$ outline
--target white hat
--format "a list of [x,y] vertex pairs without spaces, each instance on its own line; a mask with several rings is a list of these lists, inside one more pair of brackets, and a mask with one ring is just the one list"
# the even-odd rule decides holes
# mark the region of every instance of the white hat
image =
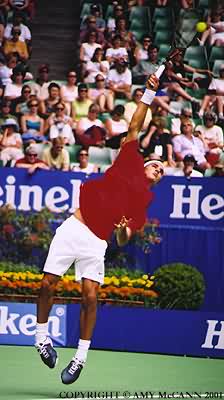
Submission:
[[5,121],[2,125],[2,127],[13,126],[18,130],[18,125],[15,119],[11,118],[6,119]]

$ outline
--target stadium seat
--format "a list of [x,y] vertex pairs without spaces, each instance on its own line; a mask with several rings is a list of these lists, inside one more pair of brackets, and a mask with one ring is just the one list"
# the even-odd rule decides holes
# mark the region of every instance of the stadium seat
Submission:
[[165,30],[166,31],[158,31],[155,33],[154,42],[157,46],[160,46],[162,44],[171,44],[173,39],[173,33],[174,32]]
[[172,31],[173,27],[173,21],[170,20],[165,18],[157,18],[155,21],[153,28],[153,32],[156,32],[158,30],[164,30],[171,29]]
[[89,149],[89,161],[92,163],[99,165],[99,167],[103,166],[105,167],[111,165],[111,158],[110,149],[108,148],[101,148],[93,146],[90,146]]
[[105,20],[107,20],[111,17],[113,16],[113,10],[114,8],[112,4],[109,4],[107,7],[105,14]]
[[159,60],[160,60],[166,57],[169,52],[171,48],[172,47],[168,44],[161,44],[159,48],[159,55],[158,53]]
[[142,30],[146,31],[151,32],[151,19],[149,7],[139,6],[135,6],[131,8],[131,9],[129,17],[130,25],[131,23],[130,29],[132,32],[132,28],[131,27],[134,21],[142,22],[141,23]]
[[77,155],[79,151],[82,147],[81,145],[72,145],[64,147],[68,150],[70,158],[70,163],[74,163],[77,162]]
[[152,15],[152,20],[154,23],[156,19],[159,18],[172,18],[170,19],[174,20],[174,16],[173,9],[169,7],[156,7],[154,10],[153,17]]
[[209,57],[209,63],[213,63],[214,61],[218,59],[221,60],[219,59],[224,59],[224,47],[221,47],[213,46],[212,45],[211,50]]
[[83,17],[84,17],[90,14],[90,11],[91,3],[85,3],[87,2],[83,3],[82,9],[81,11],[80,18],[82,21]]

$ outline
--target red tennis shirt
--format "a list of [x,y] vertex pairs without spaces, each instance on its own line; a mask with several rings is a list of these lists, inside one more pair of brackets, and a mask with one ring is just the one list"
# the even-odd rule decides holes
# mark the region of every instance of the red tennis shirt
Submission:
[[119,223],[123,215],[128,219],[132,219],[129,224],[130,229],[134,232],[145,224],[147,208],[152,199],[153,195],[149,191],[149,185],[144,172],[144,162],[142,157],[138,150],[138,141],[134,140],[124,144],[117,158],[112,166],[106,171],[104,175],[97,179],[87,181],[81,185],[80,194],[80,210],[87,226],[95,235],[104,240],[108,240],[115,228],[115,224]]

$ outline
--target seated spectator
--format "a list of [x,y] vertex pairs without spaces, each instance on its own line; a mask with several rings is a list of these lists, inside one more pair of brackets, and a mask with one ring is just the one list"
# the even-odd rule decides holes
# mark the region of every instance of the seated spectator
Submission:
[[166,128],[166,120],[161,117],[155,117],[150,124],[148,130],[145,134],[141,136],[140,141],[141,148],[143,149],[143,153],[146,158],[151,152],[161,157],[165,161],[167,165],[171,167],[175,167],[175,163],[173,159],[173,149],[170,132]]
[[97,47],[91,60],[92,61],[88,61],[85,68],[85,76],[84,81],[87,83],[91,83],[95,82],[95,78],[97,74],[102,74],[104,78],[107,78],[109,70],[109,65],[108,61],[105,60],[103,54],[104,53],[102,49]]
[[79,38],[81,43],[85,42],[87,35],[90,30],[96,30],[97,32],[97,41],[100,45],[104,46],[105,44],[105,38],[102,30],[98,28],[97,24],[97,20],[95,16],[93,15],[89,15],[84,21],[81,25],[80,37]]
[[100,112],[103,113],[106,111],[112,111],[114,102],[113,100],[113,96],[111,94],[109,89],[106,89],[105,83],[105,79],[102,74],[98,74],[95,79],[96,87],[94,88],[90,88],[89,91],[89,97],[94,103],[98,104]]
[[12,83],[12,81],[11,77],[13,73],[13,69],[16,67],[17,61],[17,56],[10,53],[6,58],[6,64],[1,65],[0,68],[0,78],[2,82],[2,83],[5,87],[8,83]]
[[0,147],[1,149],[0,158],[3,162],[4,167],[5,165],[10,166],[7,164],[13,160],[17,160],[23,157],[22,145],[22,141],[21,136],[18,132],[18,126],[14,119],[10,118],[6,120],[2,126],[3,131],[0,135]]
[[174,148],[174,153],[177,162],[182,162],[185,156],[185,155],[189,154],[193,155],[195,159],[197,164],[196,164],[199,169],[203,172],[208,168],[210,168],[210,164],[207,161],[205,157],[206,149],[201,139],[193,135],[193,128],[192,121],[187,118],[181,122],[181,134],[176,136],[172,139]]
[[97,40],[98,38],[97,34],[97,30],[93,30],[88,31],[86,37],[86,41],[81,44],[80,51],[80,56],[79,54],[80,61],[86,63],[86,62],[91,60],[96,49],[97,48],[101,48],[101,46],[98,42]]
[[37,96],[38,100],[42,100],[43,101],[47,99],[49,95],[49,93],[48,88],[50,84],[49,75],[50,69],[48,64],[41,64],[38,69],[38,76],[35,82],[30,82],[29,84],[31,88],[33,94],[35,94]]
[[60,87],[57,83],[53,82],[49,84],[48,89],[48,97],[40,102],[40,112],[43,118],[46,119],[54,112],[54,109],[56,105],[60,99]]
[[211,107],[216,107],[220,121],[224,119],[223,110],[224,112],[224,65],[223,63],[220,67],[219,72],[219,77],[215,78],[214,76],[208,88],[208,94],[205,95],[202,101],[200,109],[198,114],[202,118],[205,111],[209,111]]
[[154,45],[152,45],[148,47],[148,58],[145,60],[141,60],[132,70],[133,78],[133,82],[137,84],[144,84],[148,75],[153,73],[157,70],[159,66],[158,57],[158,47]]
[[127,49],[123,46],[122,45],[121,40],[121,36],[117,34],[112,38],[112,47],[107,48],[106,53],[106,59],[110,65],[114,65],[121,60],[129,61],[128,60],[128,54]]
[[89,107],[88,116],[80,119],[77,124],[76,131],[76,135],[78,143],[81,144],[86,147],[91,146],[100,146],[100,147],[104,146],[105,142],[105,132],[104,125],[101,120],[98,119],[99,107],[95,104],[91,104]]
[[13,26],[14,27],[19,27],[21,32],[19,39],[21,41],[26,43],[29,51],[30,53],[31,45],[31,32],[27,25],[24,24],[24,18],[23,13],[20,12],[22,11],[17,11],[13,14],[13,18],[12,22],[8,22],[5,28],[4,35],[4,39],[8,40],[13,38],[12,33]]
[[19,26],[13,26],[11,30],[12,39],[6,39],[3,46],[3,51],[6,56],[11,53],[17,53],[20,60],[21,61],[25,62],[28,60],[29,56],[27,45],[25,41],[20,40],[21,31]]
[[178,169],[171,174],[174,176],[184,176],[189,179],[189,178],[196,177],[203,177],[203,174],[200,172],[194,169],[194,167],[196,163],[196,161],[193,155],[191,154],[186,154],[183,160],[183,167]]
[[116,105],[111,113],[111,118],[107,119],[105,122],[105,126],[107,131],[107,135],[106,146],[115,149],[119,149],[122,138],[125,136],[128,130],[128,125],[124,118],[124,110],[125,112],[124,106],[121,105]]
[[88,155],[88,150],[85,149],[87,148],[83,148],[78,152],[77,159],[78,162],[73,165],[72,170],[73,171],[78,172],[82,172],[87,174],[96,173],[97,173],[99,169],[98,166],[93,164],[88,161],[89,153]]
[[121,38],[122,43],[121,46],[126,48],[127,50],[131,52],[136,46],[136,40],[134,34],[130,31],[128,31],[127,26],[127,22],[125,17],[123,16],[116,18],[116,27],[115,31],[111,33],[110,37],[108,38],[108,42],[111,43],[114,36],[115,35],[119,35]]
[[195,124],[193,120],[192,119],[193,115],[192,114],[192,108],[185,106],[181,109],[181,113],[179,117],[173,118],[171,120],[171,133],[174,138],[175,135],[179,135],[181,133],[180,128],[181,124],[181,120],[186,118],[190,118],[192,121],[193,129],[195,126]]
[[[138,88],[134,90],[131,101],[126,103],[124,107],[125,107],[124,117],[129,126],[130,123],[132,118],[132,117],[137,107],[138,103],[139,103],[144,92],[144,90],[140,88]],[[147,111],[147,112],[144,123],[142,127],[142,131],[144,131],[147,129],[152,118],[152,112],[150,108],[150,106]]]
[[4,97],[8,99],[8,100],[12,100],[16,98],[21,96],[22,89],[23,85],[24,78],[25,76],[25,72],[20,70],[19,67],[17,67],[13,69],[13,73],[11,79],[12,79],[12,83],[8,83],[5,88],[4,95]]
[[77,75],[75,71],[73,70],[69,70],[67,76],[67,83],[61,86],[60,93],[61,99],[66,105],[67,111],[69,116],[71,112],[71,103],[75,100],[78,95],[78,88],[76,83],[77,81]]
[[12,114],[11,105],[12,105],[11,101],[4,98],[3,99],[0,107],[0,126],[2,126],[6,120],[10,118],[11,119],[13,118],[15,121],[16,125],[18,125],[18,122],[16,116]]
[[21,122],[22,138],[24,142],[28,142],[30,143],[37,142],[37,143],[46,141],[46,137],[44,135],[44,121],[38,114],[38,100],[29,100],[27,104],[29,109],[29,112],[21,117]]
[[22,158],[17,160],[15,164],[15,167],[28,169],[28,174],[32,174],[35,172],[39,169],[49,170],[49,167],[45,162],[38,158],[38,154],[37,145],[33,144],[30,144],[25,150],[25,157]]
[[221,127],[215,124],[217,120],[216,114],[213,112],[206,112],[203,119],[205,124],[199,125],[194,130],[200,133],[199,137],[204,143],[206,150],[206,157],[209,161],[212,166],[217,162],[220,156],[223,152],[224,144],[223,135],[223,131]]
[[68,144],[71,145],[75,143],[74,135],[73,134],[72,127],[73,123],[72,118],[65,114],[66,107],[64,103],[60,101],[54,106],[54,111],[50,116],[46,122],[45,132],[49,130],[49,137],[51,141],[56,138],[61,137],[63,138],[64,142],[64,144]]
[[[96,21],[96,27],[98,32],[102,32],[102,34],[105,30],[106,25],[105,21],[102,17],[101,12],[101,8],[99,4],[93,4],[95,3],[91,4],[90,9],[91,16],[95,17]],[[84,23],[85,25],[85,20]]]
[[50,169],[57,170],[68,171],[70,162],[69,159],[69,155],[68,151],[64,148],[64,139],[61,137],[57,137],[52,140],[52,145],[43,151],[42,160],[48,165]]
[[12,107],[13,113],[14,113],[18,116],[20,116],[29,112],[28,102],[30,98],[31,93],[31,89],[28,84],[27,86],[26,83],[22,88],[21,96],[12,101]]
[[131,98],[131,94],[132,76],[131,72],[127,65],[127,61],[121,60],[115,64],[115,68],[110,70],[108,74],[108,88],[111,90],[110,95],[114,98],[125,98],[129,99]]
[[86,84],[80,83],[78,86],[78,96],[75,101],[72,102],[72,117],[74,122],[76,123],[83,117],[87,117],[88,113],[89,107],[92,103],[92,102],[88,97],[88,88]]
[[118,4],[115,4],[113,8],[113,12],[112,16],[108,18],[107,23],[107,31],[110,33],[116,30],[116,20],[120,17],[125,17],[124,14],[124,9],[122,5],[117,3]]
[[208,41],[210,46],[223,46],[224,44],[224,22],[222,19],[222,15],[218,10],[214,9],[215,10],[212,10],[207,22],[208,28],[203,33],[200,41],[200,45],[204,45],[208,39]]
[[141,44],[136,46],[135,50],[134,48],[134,53],[133,53],[135,64],[137,64],[142,61],[147,61],[149,57],[149,53],[148,52],[149,48],[152,44],[152,37],[148,34],[144,34],[141,40]]

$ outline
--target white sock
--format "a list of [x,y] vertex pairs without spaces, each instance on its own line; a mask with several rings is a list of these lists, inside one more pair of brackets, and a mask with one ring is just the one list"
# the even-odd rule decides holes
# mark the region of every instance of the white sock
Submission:
[[36,343],[43,343],[47,336],[48,332],[48,322],[44,323],[37,323],[36,326],[36,333],[35,335]]
[[89,349],[91,341],[89,340],[87,340],[79,339],[78,346],[78,348],[73,359],[74,360],[75,358],[81,361],[85,362],[87,358],[88,349]]

